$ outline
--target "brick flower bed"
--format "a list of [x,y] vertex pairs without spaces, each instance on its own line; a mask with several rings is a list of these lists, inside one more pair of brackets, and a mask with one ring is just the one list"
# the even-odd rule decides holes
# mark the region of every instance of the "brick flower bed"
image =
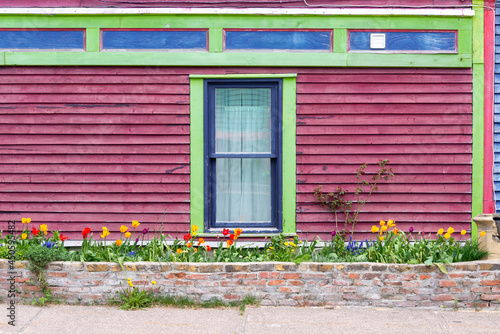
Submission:
[[[106,263],[52,262],[47,271],[48,282],[53,294],[63,301],[72,304],[104,303],[123,287],[127,286],[126,279],[130,278],[136,287],[154,280],[158,283],[153,287],[163,294],[186,296],[201,301],[217,298],[224,301],[238,300],[249,294],[261,300],[261,305],[294,306],[319,306],[323,305],[397,307],[500,308],[500,261],[478,261],[447,265],[447,274],[443,273],[435,266],[367,263],[303,263],[299,265],[279,262],[245,263],[167,263],[135,262],[125,263],[125,273],[117,263]],[[14,273],[15,279],[16,297],[29,300],[39,296],[38,286],[30,282],[31,274],[27,267],[27,262],[16,262]],[[0,260],[0,296],[5,300],[12,281],[7,260]]]

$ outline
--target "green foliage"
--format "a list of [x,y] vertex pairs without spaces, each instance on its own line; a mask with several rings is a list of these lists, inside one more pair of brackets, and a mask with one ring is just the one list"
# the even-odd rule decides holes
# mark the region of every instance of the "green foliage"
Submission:
[[387,167],[388,159],[379,161],[377,173],[372,173],[370,178],[366,171],[367,164],[363,163],[356,171],[356,188],[351,199],[347,199],[348,195],[348,191],[338,186],[334,192],[328,193],[324,193],[321,185],[314,189],[314,194],[316,201],[333,213],[335,218],[335,231],[339,231],[338,224],[338,214],[341,213],[344,215],[344,226],[341,232],[345,234],[350,230],[352,236],[354,231],[354,227],[358,221],[360,212],[370,197],[372,193],[378,191],[378,183],[382,181],[387,181],[394,176],[392,168]]
[[120,294],[119,298],[121,303],[120,309],[129,310],[134,310],[141,309],[152,306],[154,299],[154,294],[152,290],[146,289],[141,289],[137,287],[129,287],[124,289]]

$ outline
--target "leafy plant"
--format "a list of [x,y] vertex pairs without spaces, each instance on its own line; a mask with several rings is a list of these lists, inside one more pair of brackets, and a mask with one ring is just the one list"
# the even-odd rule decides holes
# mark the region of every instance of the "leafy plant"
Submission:
[[[378,191],[378,184],[382,181],[387,181],[394,176],[392,168],[386,167],[389,161],[386,159],[378,162],[378,171],[369,178],[365,177],[369,175],[366,173],[367,164],[363,163],[356,171],[356,175],[357,185],[354,192],[354,199],[347,200],[348,191],[338,185],[334,192],[328,193],[324,193],[321,185],[314,189],[314,194],[316,201],[333,213],[335,218],[335,229],[341,236],[345,236],[350,231],[352,238],[354,231],[354,227],[358,222],[360,213],[373,192]],[[338,213],[344,213],[344,228],[339,231],[338,224]]]

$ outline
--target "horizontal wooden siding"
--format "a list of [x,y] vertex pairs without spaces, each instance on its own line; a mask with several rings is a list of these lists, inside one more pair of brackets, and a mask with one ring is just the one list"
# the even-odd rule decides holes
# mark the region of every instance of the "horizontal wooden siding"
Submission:
[[0,181],[0,221],[3,227],[7,220],[30,216],[36,224],[44,223],[76,239],[84,226],[98,232],[104,224],[116,235],[120,225],[139,219],[142,228],[159,229],[163,220],[163,231],[175,237],[184,233],[189,228],[189,200],[201,200],[203,194],[189,194],[189,74],[272,73],[297,73],[297,230],[302,233],[327,238],[334,228],[333,215],[314,202],[313,189],[320,184],[329,192],[339,185],[353,192],[355,185],[355,170],[363,161],[369,164],[368,171],[373,171],[379,159],[388,159],[397,176],[380,186],[380,190],[362,210],[357,238],[365,238],[372,224],[382,219],[395,219],[403,229],[413,226],[416,230],[435,231],[441,227],[470,228],[471,204],[471,105],[472,75],[469,69],[430,69],[240,68],[151,68],[89,67],[85,68],[53,67],[1,68],[0,85]]
[[368,165],[367,172],[377,172],[379,160],[388,159],[395,174],[394,178],[379,185],[379,191],[373,194],[359,216],[356,239],[370,237],[370,227],[382,220],[394,219],[402,230],[407,231],[411,226],[416,231],[435,232],[440,228],[470,229],[471,209],[472,113],[472,76],[470,70],[438,69],[324,69],[306,72],[298,77],[297,96],[297,190],[297,227],[299,231],[329,239],[331,231],[335,230],[334,215],[316,204],[312,193],[316,186],[323,185],[326,192],[333,192],[338,185],[349,191],[351,200],[356,187],[356,169],[365,161]]

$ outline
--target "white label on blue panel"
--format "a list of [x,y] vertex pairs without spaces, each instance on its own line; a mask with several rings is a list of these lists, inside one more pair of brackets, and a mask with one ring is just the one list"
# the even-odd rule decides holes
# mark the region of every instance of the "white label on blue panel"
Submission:
[[374,34],[370,34],[370,49],[385,49],[386,45],[386,35],[382,33],[372,33]]

